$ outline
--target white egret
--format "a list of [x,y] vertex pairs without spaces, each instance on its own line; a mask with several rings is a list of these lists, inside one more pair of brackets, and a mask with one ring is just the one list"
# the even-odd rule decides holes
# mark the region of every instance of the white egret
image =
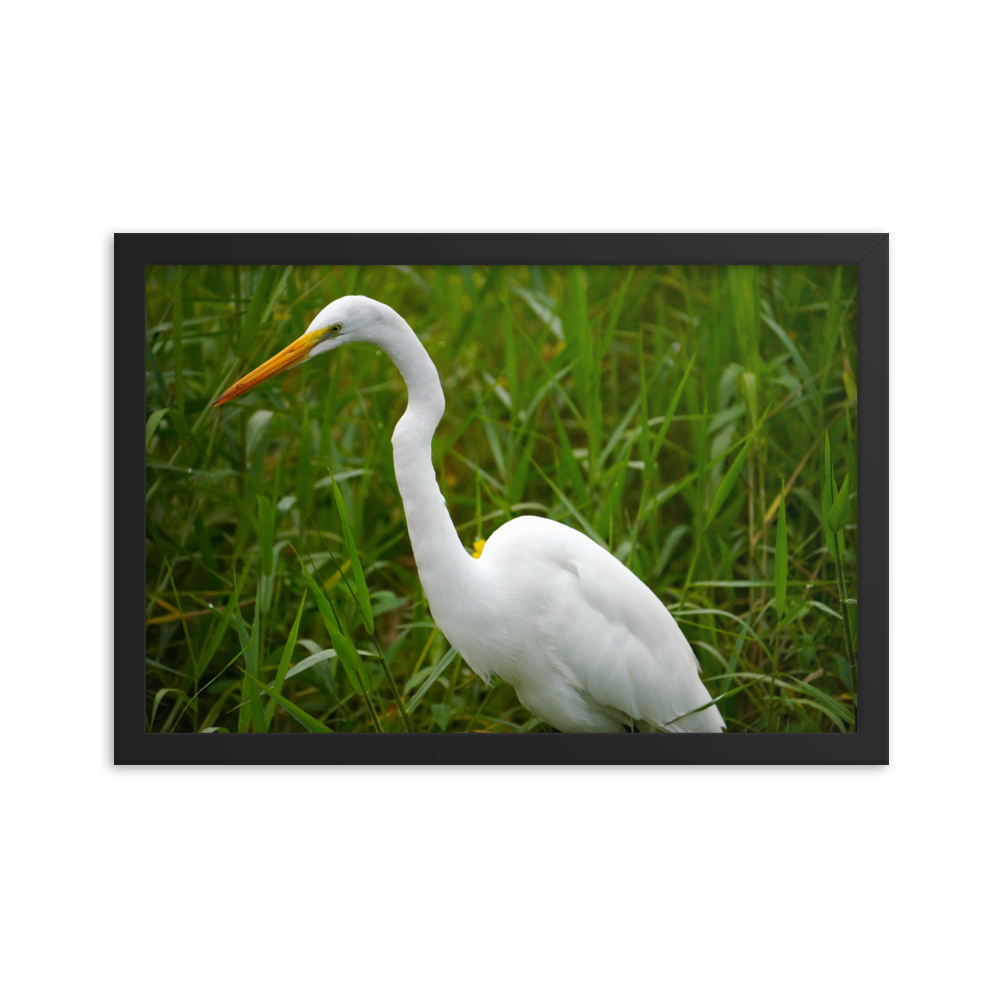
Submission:
[[363,296],[345,296],[324,307],[301,337],[228,389],[214,404],[223,404],[273,375],[347,343],[368,342],[385,351],[401,373],[408,391],[408,404],[392,435],[395,472],[419,576],[436,624],[469,665],[487,683],[494,674],[512,685],[525,708],[560,732],[632,731],[719,732],[725,727],[721,716],[699,676],[699,663],[677,623],[655,594],[614,556],[584,534],[556,521],[520,515],[492,533],[477,560],[462,545],[436,481],[431,449],[432,437],[446,406],[438,374],[427,351],[405,320],[387,305]]

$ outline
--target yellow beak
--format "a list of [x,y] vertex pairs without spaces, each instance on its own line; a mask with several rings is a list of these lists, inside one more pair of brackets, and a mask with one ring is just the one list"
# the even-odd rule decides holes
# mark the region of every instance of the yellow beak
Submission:
[[323,337],[329,327],[304,334],[277,354],[229,387],[212,405],[218,406],[253,388],[271,377],[307,360],[310,352]]

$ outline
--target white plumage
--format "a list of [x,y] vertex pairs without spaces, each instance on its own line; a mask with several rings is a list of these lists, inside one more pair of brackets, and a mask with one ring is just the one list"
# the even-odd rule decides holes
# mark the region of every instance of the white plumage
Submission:
[[395,470],[420,579],[437,625],[474,671],[486,681],[495,674],[512,685],[525,708],[562,732],[622,732],[631,727],[678,732],[719,732],[725,727],[720,714],[702,682],[697,659],[672,616],[652,591],[608,551],[580,532],[553,520],[523,515],[501,526],[487,541],[479,559],[474,559],[461,544],[437,484],[431,457],[431,439],[444,411],[444,397],[434,363],[408,324],[390,307],[362,296],[346,296],[325,307],[300,339],[229,389],[216,403],[223,403],[279,371],[349,342],[375,343],[393,359],[407,386],[410,401],[392,436]]

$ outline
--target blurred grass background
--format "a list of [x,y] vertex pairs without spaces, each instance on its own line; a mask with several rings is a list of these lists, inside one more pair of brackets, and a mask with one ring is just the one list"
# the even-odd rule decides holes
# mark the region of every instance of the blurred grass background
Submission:
[[[691,642],[731,731],[827,732],[853,729],[856,568],[856,270],[848,267],[620,267],[156,266],[147,271],[146,729],[159,732],[386,730],[515,732],[547,728],[522,709],[509,685],[484,686],[433,625],[414,565],[392,467],[391,433],[406,404],[405,386],[388,357],[369,345],[350,345],[291,370],[217,410],[210,403],[230,384],[301,334],[321,307],[343,294],[365,294],[390,304],[412,325],[439,369],[448,407],[434,441],[434,463],[454,521],[467,548],[521,512],[559,519],[604,543],[662,598]],[[369,591],[374,642],[355,596]],[[333,482],[342,495],[348,530],[338,511]],[[353,573],[350,533],[363,577]],[[410,711],[404,721],[393,688]]]

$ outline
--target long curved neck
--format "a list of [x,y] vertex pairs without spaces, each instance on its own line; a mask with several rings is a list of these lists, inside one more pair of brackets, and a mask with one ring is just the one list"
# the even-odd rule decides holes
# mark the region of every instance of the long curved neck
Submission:
[[414,333],[400,316],[391,336],[382,344],[402,375],[408,391],[408,406],[395,428],[392,439],[396,479],[404,507],[408,530],[420,578],[435,618],[446,628],[440,617],[444,609],[461,606],[474,574],[475,562],[462,545],[436,480],[432,459],[432,437],[444,411],[444,397],[437,371],[427,352]]

